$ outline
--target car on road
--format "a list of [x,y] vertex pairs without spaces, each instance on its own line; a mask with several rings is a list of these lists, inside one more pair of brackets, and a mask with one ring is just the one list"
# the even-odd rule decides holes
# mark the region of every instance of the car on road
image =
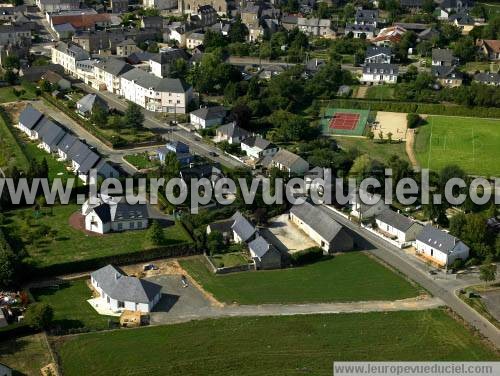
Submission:
[[208,153],[210,156],[217,157],[219,156],[219,154],[213,151],[212,151]]

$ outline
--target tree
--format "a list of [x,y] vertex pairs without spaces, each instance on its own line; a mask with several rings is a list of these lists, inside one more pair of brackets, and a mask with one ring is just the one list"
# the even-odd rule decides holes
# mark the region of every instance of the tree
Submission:
[[416,128],[420,123],[421,119],[419,115],[415,113],[408,113],[407,116],[407,127],[411,129]]
[[240,17],[237,17],[235,21],[231,26],[228,33],[228,37],[230,42],[232,43],[241,42],[239,43],[244,43],[248,34],[248,30],[245,24],[243,24]]
[[392,136],[393,136],[392,132],[388,132],[386,136],[387,136],[388,143],[391,144],[392,142]]
[[349,172],[350,175],[355,177],[364,178],[371,170],[372,165],[372,161],[368,154],[363,154],[355,159],[353,164]]
[[19,69],[20,65],[20,61],[18,56],[12,55],[6,57],[3,63],[3,67],[6,69]]
[[160,224],[158,220],[153,220],[150,227],[148,231],[148,238],[152,245],[159,246],[164,244],[165,243],[165,239],[163,229]]
[[94,104],[91,114],[90,118],[91,122],[101,127],[107,124],[108,118],[108,113],[103,107],[103,106],[96,104]]
[[382,143],[383,140],[383,135],[384,137],[383,132],[381,129],[378,134],[379,138]]
[[4,74],[4,80],[8,82],[8,83],[12,85],[16,83],[17,79],[17,75],[15,74],[13,70],[8,69]]
[[210,255],[213,255],[220,252],[222,249],[224,245],[224,241],[222,233],[218,231],[212,231],[207,237],[207,251],[208,249]]
[[44,92],[51,92],[52,90],[52,86],[50,82],[46,80],[42,80],[40,84],[40,89]]
[[7,287],[11,285],[14,279],[14,274],[15,268],[14,261],[15,257],[10,248],[6,249],[2,246],[0,249],[0,286]]
[[308,125],[306,121],[302,116],[294,114],[284,110],[279,110],[272,113],[268,118],[268,122],[275,127],[271,134],[272,141],[279,141],[283,142],[292,141],[299,141],[307,137],[308,129]]
[[51,306],[45,303],[34,303],[28,307],[25,313],[25,317],[24,321],[33,328],[38,329],[45,329],[49,327],[52,322],[53,318],[53,310]]
[[140,106],[132,102],[128,102],[128,105],[124,115],[124,124],[126,124],[131,127],[135,129],[139,129],[143,127],[144,117],[144,115]]
[[484,288],[488,282],[494,281],[496,277],[496,273],[497,269],[496,265],[492,263],[492,259],[488,257],[485,261],[480,267],[480,277],[479,275],[480,280],[484,282]]

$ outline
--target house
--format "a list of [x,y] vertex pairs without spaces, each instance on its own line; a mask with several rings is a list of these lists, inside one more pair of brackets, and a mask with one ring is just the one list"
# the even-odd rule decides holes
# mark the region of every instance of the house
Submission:
[[352,193],[349,201],[351,212],[350,210],[350,215],[354,217],[358,218],[362,220],[366,220],[375,217],[380,214],[384,211],[388,209],[388,205],[384,203],[384,201],[380,195],[368,193],[359,189],[358,191]]
[[305,66],[305,70],[307,74],[312,76],[317,73],[320,69],[326,65],[326,61],[322,59],[318,59],[317,58],[307,61],[307,62]]
[[187,62],[190,58],[190,56],[185,50],[176,48],[169,48],[160,50],[159,54],[152,56],[149,61],[150,68],[152,73],[156,76],[161,78],[169,76],[170,71],[170,67],[178,60],[183,60]]
[[129,0],[110,0],[111,12],[111,13],[115,14],[119,14],[128,12],[129,2]]
[[435,48],[433,49],[432,50],[432,66],[446,66],[450,67],[450,66],[454,65],[455,61],[452,50],[450,49],[445,49]]
[[6,46],[7,45],[30,45],[31,41],[31,30],[27,26],[21,25],[16,25],[0,24],[0,45]]
[[41,66],[22,67],[19,72],[20,77],[24,80],[31,82],[37,82],[41,80],[44,73],[49,70],[54,72],[60,74],[60,75],[64,73],[64,69],[61,65],[57,64],[49,64]]
[[427,41],[431,41],[436,38],[438,38],[440,33],[439,32],[435,27],[428,27],[417,35],[417,41],[422,41],[426,40]]
[[203,129],[222,124],[226,116],[227,111],[224,107],[220,106],[214,106],[212,107],[203,107],[191,112],[190,115],[190,123],[194,125],[198,129]]
[[149,216],[147,204],[130,204],[122,197],[111,200],[100,199],[98,204],[92,207],[84,214],[85,218],[85,230],[102,234],[112,232],[119,232],[129,230],[141,230],[148,227]]
[[161,30],[163,27],[163,18],[160,16],[142,16],[140,24],[141,28],[146,29],[156,29]]
[[99,62],[94,65],[94,72],[96,89],[101,90],[106,90],[112,93],[118,94],[120,91],[120,76],[128,71],[133,69],[133,66],[129,64],[122,60],[114,58],[108,58]]
[[100,97],[95,94],[87,94],[79,100],[76,104],[76,112],[82,116],[89,117],[92,113],[96,105],[98,106],[107,113],[109,109],[107,103]]
[[399,67],[395,64],[375,63],[367,63],[363,68],[363,74],[361,80],[362,83],[367,84],[393,84],[397,83],[397,80],[399,71]]
[[233,241],[236,243],[249,242],[255,238],[257,231],[254,225],[241,214],[238,210],[231,218],[233,222],[231,226],[231,229],[233,233]]
[[[13,370],[8,366],[2,363],[0,363],[0,376],[12,376],[12,372]],[[4,314],[0,312],[2,315]]]
[[484,72],[482,73],[478,73],[474,75],[474,81],[484,84],[496,86],[500,86],[500,73]]
[[77,10],[80,8],[81,0],[36,0],[35,3],[38,8],[44,13],[52,13],[62,11]]
[[466,245],[459,239],[431,225],[426,225],[417,236],[415,246],[417,254],[421,254],[425,257],[430,259],[440,265],[446,267],[452,264],[457,259],[466,260],[469,256],[469,247]]
[[161,297],[161,286],[155,283],[145,280],[125,275],[122,271],[110,264],[91,273],[91,283],[93,287],[99,294],[99,301],[98,305],[106,307],[109,311],[118,312],[126,310],[131,311],[138,311],[147,313],[152,311],[154,307],[159,301]]
[[473,4],[473,0],[438,0],[437,2],[440,8],[441,8],[449,12],[458,12],[467,9],[472,8]]
[[378,15],[378,10],[371,10],[357,9],[355,15],[355,24],[360,25],[370,25],[376,28],[377,27]]
[[230,144],[238,144],[242,141],[250,137],[251,133],[242,128],[237,126],[235,122],[231,122],[221,126],[216,129],[216,135],[214,139],[215,142],[227,142]]
[[117,44],[116,45],[116,55],[122,57],[126,57],[130,55],[135,52],[139,52],[140,50],[137,46],[137,45],[135,41],[131,39],[126,39],[121,42]]
[[186,38],[186,48],[191,49],[193,49],[200,45],[202,45],[205,37],[204,33],[200,32],[193,32],[189,34],[188,34]]
[[390,209],[388,209],[376,216],[375,221],[378,228],[396,239],[398,242],[403,243],[415,240],[417,235],[419,234],[423,227],[418,223],[401,214]]
[[457,27],[462,30],[462,34],[466,35],[470,33],[470,32],[474,27],[476,23],[473,17],[469,14],[468,10],[466,10],[454,14],[449,17],[449,21],[453,22],[453,24]]
[[269,156],[270,157],[274,156],[278,151],[278,146],[263,138],[259,136],[253,136],[245,139],[241,141],[241,150],[245,152],[250,157],[255,160],[265,157]]
[[393,55],[391,47],[380,46],[382,47],[374,46],[368,46],[366,51],[365,58],[365,63],[368,64],[374,63],[379,64],[390,64]]
[[181,179],[188,183],[193,179],[199,179],[205,178],[209,180],[214,187],[217,181],[224,177],[224,175],[221,170],[220,166],[206,163],[207,164],[196,165],[192,165],[181,167],[180,174]]
[[87,83],[94,79],[94,65],[99,62],[97,59],[93,59],[90,54],[81,47],[73,43],[58,42],[54,47],[51,47],[52,55],[52,63],[62,65],[65,72]]
[[463,78],[463,74],[457,70],[455,66],[431,66],[431,72],[432,76],[434,76],[441,86],[446,87],[457,87],[462,85]]
[[309,170],[309,163],[299,156],[289,151],[284,149],[280,149],[272,156],[265,156],[262,161],[262,164],[267,168],[278,168],[279,170],[287,172],[290,175],[294,174],[299,175],[303,174]]
[[144,0],[142,3],[145,8],[153,8],[161,10],[170,10],[178,7],[178,0]]
[[297,25],[298,29],[308,35],[314,36],[327,37],[333,35],[333,31],[331,28],[331,19],[307,18],[299,17],[297,20]]
[[425,0],[400,0],[400,4],[402,8],[413,10],[418,10],[422,8],[424,1]]
[[186,84],[183,80],[171,78],[160,78],[139,68],[133,68],[120,76],[120,93],[124,98],[141,106],[149,111],[171,113],[185,113],[188,105],[192,98],[192,87]]
[[66,133],[64,129],[51,120],[46,118],[37,126],[36,130],[38,137],[41,141],[40,146],[48,153],[57,152],[57,146]]
[[29,104],[28,104],[24,110],[20,113],[19,117],[19,121],[17,125],[18,128],[27,135],[31,139],[35,139],[39,137],[35,129],[45,119],[44,115]]
[[280,251],[261,236],[257,234],[257,237],[253,240],[248,243],[248,247],[251,257],[254,262],[256,269],[276,269],[281,268],[281,255]]
[[64,161],[68,160],[68,152],[76,141],[78,140],[77,138],[69,133],[66,133],[66,134],[57,145],[57,152],[60,160]]
[[[189,14],[196,13],[199,7],[207,4],[207,0],[184,0],[182,1],[178,1],[178,12],[185,14]],[[229,0],[214,0],[210,1],[210,5],[216,10],[219,15],[227,15],[229,11]]]
[[325,253],[340,252],[348,251],[353,249],[354,245],[352,237],[346,231],[342,226],[317,207],[306,201],[302,204],[292,206],[290,210],[289,217],[290,221],[296,225],[310,237]]
[[353,36],[353,38],[359,39],[360,38],[370,39],[374,38],[376,30],[375,26],[370,25],[356,24],[347,24],[344,30],[344,34],[348,36],[351,32]]
[[202,5],[197,8],[196,13],[191,14],[188,19],[190,23],[197,27],[207,27],[216,24],[218,20],[218,15],[215,9],[211,5],[207,4],[206,5]]
[[400,42],[402,37],[407,31],[405,28],[396,25],[381,29],[377,36],[369,40],[374,44],[378,46],[385,46],[392,45],[396,44]]
[[170,154],[174,154],[181,165],[186,165],[194,161],[194,156],[190,153],[189,146],[179,141],[171,141],[164,146],[158,149],[157,150],[158,159],[159,159],[161,163],[164,163],[167,155]]
[[284,15],[281,20],[281,24],[285,30],[290,31],[296,28],[297,28],[298,18],[297,16],[289,15]]
[[480,40],[476,43],[480,48],[482,53],[490,60],[491,60],[495,61],[500,60],[500,40]]

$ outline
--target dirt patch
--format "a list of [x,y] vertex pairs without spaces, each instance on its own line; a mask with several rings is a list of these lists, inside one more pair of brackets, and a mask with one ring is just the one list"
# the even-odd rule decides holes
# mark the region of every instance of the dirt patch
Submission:
[[9,113],[11,119],[14,124],[18,122],[20,113],[24,110],[28,103],[28,102],[21,101],[19,102],[11,102],[3,105],[3,106],[8,114]]
[[407,134],[407,126],[406,113],[401,113],[378,111],[376,117],[374,127],[373,125],[372,130],[378,139],[378,134],[381,130],[383,133],[383,138],[387,140],[387,134],[392,132],[392,139],[402,141],[406,140]]
[[75,212],[70,216],[68,221],[70,226],[77,230],[78,230],[85,233],[86,235],[91,236],[104,236],[104,235],[89,231],[85,229],[85,218],[81,213],[77,212]]
[[362,99],[364,99],[366,96],[368,89],[368,87],[366,86],[359,86],[355,94],[355,98]]
[[407,155],[414,169],[417,170],[420,168],[416,157],[414,149],[415,141],[415,129],[408,129],[407,133],[406,134],[406,143],[405,147]]
[[274,235],[287,249],[291,253],[318,246],[305,232],[304,232],[288,219],[288,214],[283,214],[270,220],[266,229]]
[[[122,266],[121,269],[128,275],[134,275],[140,278],[144,278],[153,276],[164,275],[181,275],[185,273],[176,260],[166,259],[161,260],[155,260],[150,262],[146,262],[130,265]],[[158,269],[144,271],[144,266],[149,264],[153,265]]]

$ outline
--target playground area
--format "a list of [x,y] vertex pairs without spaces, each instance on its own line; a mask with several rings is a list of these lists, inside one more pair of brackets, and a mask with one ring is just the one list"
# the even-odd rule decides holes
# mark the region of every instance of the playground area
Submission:
[[369,120],[370,110],[352,109],[326,108],[322,119],[321,120],[322,129],[324,134],[336,134],[340,135],[363,136],[367,124]]
[[399,141],[405,141],[407,132],[407,120],[406,118],[407,114],[405,113],[388,112],[378,111],[376,115],[375,121],[373,122],[371,130],[374,134],[375,138],[379,138],[379,133],[382,132],[383,137],[385,140],[390,132],[392,136],[392,140]]

